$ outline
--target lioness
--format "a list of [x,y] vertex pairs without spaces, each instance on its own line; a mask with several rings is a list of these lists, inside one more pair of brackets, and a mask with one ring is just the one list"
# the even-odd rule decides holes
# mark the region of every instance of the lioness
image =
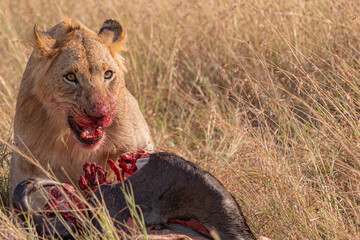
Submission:
[[[109,19],[104,22],[98,34],[88,29],[78,21],[68,19],[53,27],[47,32],[42,32],[35,24],[33,42],[34,50],[28,62],[22,80],[17,100],[16,113],[14,125],[14,139],[19,150],[37,160],[41,166],[50,171],[54,172],[60,182],[76,182],[83,173],[82,167],[86,161],[93,162],[105,166],[106,160],[117,156],[123,153],[141,148],[152,150],[153,146],[148,127],[142,115],[137,102],[125,86],[124,75],[125,69],[122,58],[118,53],[123,47],[127,33],[118,20]],[[9,185],[11,197],[15,185],[25,178],[34,177],[46,177],[42,171],[35,165],[31,163],[21,154],[14,152],[11,160]]]

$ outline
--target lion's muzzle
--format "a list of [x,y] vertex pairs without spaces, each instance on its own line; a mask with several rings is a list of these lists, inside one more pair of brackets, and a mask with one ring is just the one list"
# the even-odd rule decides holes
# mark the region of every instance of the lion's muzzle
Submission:
[[84,109],[84,113],[80,116],[73,114],[69,113],[68,118],[68,122],[72,130],[79,141],[84,144],[88,146],[92,146],[96,145],[100,143],[104,136],[104,129],[110,125],[115,115],[115,111],[110,107],[106,107],[108,106],[98,103]]

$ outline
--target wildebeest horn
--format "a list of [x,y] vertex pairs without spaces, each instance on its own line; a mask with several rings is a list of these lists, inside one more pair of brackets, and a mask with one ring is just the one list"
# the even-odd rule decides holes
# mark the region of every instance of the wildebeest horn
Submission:
[[[75,239],[72,235],[68,230],[69,226],[71,230],[75,230],[75,226],[70,222],[66,222],[68,229],[61,221],[54,218],[47,218],[40,213],[37,212],[30,209],[29,203],[31,199],[31,194],[36,191],[42,187],[47,187],[59,185],[63,185],[58,182],[45,179],[32,178],[28,178],[18,183],[14,190],[13,197],[13,207],[19,211],[24,212],[30,212],[36,227],[36,230],[40,236],[54,236],[58,237],[62,239]],[[24,218],[22,215],[20,217]]]

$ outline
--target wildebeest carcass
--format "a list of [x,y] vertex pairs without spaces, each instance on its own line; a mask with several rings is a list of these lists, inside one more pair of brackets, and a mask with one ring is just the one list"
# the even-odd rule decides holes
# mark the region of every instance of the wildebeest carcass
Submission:
[[[126,208],[126,203],[124,195],[124,187],[127,188],[131,187],[133,191],[135,202],[141,209],[146,225],[162,224],[166,225],[169,219],[195,219],[204,225],[217,231],[221,239],[241,239],[245,240],[256,239],[248,226],[239,206],[233,197],[224,187],[220,182],[209,173],[192,163],[176,155],[164,152],[151,153],[147,159],[141,159],[138,172],[128,177],[124,182],[116,184],[100,186],[92,198],[93,203],[97,199],[104,203],[110,215],[114,220],[114,224],[121,229],[121,223],[125,222],[130,216],[130,212]],[[13,204],[16,209],[28,212],[29,206],[30,193],[36,190],[39,186],[50,185],[54,185],[59,183],[38,179],[26,179],[17,185],[14,191]],[[38,231],[43,234],[50,234],[43,230],[45,222],[44,217],[39,214],[34,214],[33,217]],[[71,238],[71,236],[62,224],[58,224],[56,227],[60,237]],[[93,223],[100,229],[100,225],[94,219]],[[70,224],[70,227],[74,228],[74,226]]]

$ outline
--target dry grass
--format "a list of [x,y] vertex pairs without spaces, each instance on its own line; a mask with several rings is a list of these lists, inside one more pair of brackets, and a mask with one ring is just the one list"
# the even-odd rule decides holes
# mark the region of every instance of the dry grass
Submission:
[[[206,168],[223,182],[240,203],[255,235],[265,235],[274,239],[360,239],[360,160],[359,102],[360,89],[359,80],[360,38],[360,6],[357,1],[256,0],[252,1],[226,1],[217,0],[187,1],[145,0],[123,1],[18,1],[2,0],[0,15],[0,141],[12,142],[12,126],[17,92],[22,74],[31,51],[26,39],[35,23],[46,29],[59,22],[64,14],[77,18],[92,29],[98,29],[106,18],[121,18],[128,30],[128,50],[124,53],[129,71],[126,77],[128,87],[136,97],[151,128],[154,139],[159,148],[173,148],[180,154]],[[1,191],[3,201],[8,197],[6,185],[10,155],[4,144],[0,146],[2,172]],[[24,238],[36,238],[32,235],[9,224],[6,214],[0,213],[0,232],[12,231]]]

